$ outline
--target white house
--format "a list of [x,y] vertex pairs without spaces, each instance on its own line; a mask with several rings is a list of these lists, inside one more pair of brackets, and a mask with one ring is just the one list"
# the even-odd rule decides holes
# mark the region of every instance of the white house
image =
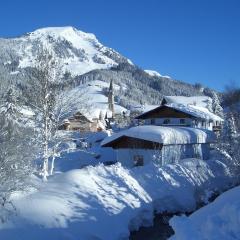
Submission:
[[210,144],[215,142],[215,135],[212,131],[187,127],[168,127],[143,125],[135,127],[122,131],[104,139],[100,146],[105,147],[110,147],[116,150],[117,157],[117,161],[121,162],[125,166],[129,167],[145,165],[151,161],[153,161],[161,166],[170,163],[175,163],[184,158],[194,158],[207,159],[209,158]]
[[184,126],[196,128],[201,128],[217,132],[221,130],[221,126],[223,121],[223,119],[209,111],[207,108],[201,106],[193,105],[188,105],[173,103],[162,105],[156,108],[144,113],[140,115],[135,118],[138,122],[146,125],[169,126]]

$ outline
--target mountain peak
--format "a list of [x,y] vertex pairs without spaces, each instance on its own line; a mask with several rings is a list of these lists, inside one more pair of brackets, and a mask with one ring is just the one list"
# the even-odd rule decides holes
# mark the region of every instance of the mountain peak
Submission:
[[35,67],[36,55],[39,54],[39,49],[44,48],[48,49],[51,53],[61,65],[61,71],[66,72],[70,72],[72,76],[77,76],[96,69],[107,69],[117,65],[122,62],[130,61],[112,49],[105,46],[98,41],[94,34],[81,31],[71,26],[66,26],[62,27],[52,27],[40,28],[21,37],[14,39],[14,45],[12,49],[19,60],[18,68]]
[[95,35],[91,33],[87,33],[79,30],[71,26],[64,26],[62,27],[47,27],[38,29],[28,34],[28,36],[32,37],[33,38],[41,38],[45,36],[50,36],[56,38],[64,38],[69,41],[69,39],[71,43],[72,39],[81,38],[87,40],[91,40],[96,41],[98,42]]

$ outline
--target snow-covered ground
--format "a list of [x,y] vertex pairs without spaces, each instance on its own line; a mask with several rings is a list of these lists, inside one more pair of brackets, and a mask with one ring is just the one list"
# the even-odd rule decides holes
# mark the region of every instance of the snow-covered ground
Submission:
[[216,240],[220,239],[229,240],[235,240],[240,238],[240,187],[236,187],[219,196],[215,201],[208,205],[195,212],[188,217],[185,216],[175,217],[170,220],[170,223],[174,230],[176,234],[170,239],[175,240]]
[[159,72],[152,70],[143,70],[151,76],[157,77],[170,78],[172,77],[166,75],[164,76],[159,73]]
[[[66,97],[68,98],[79,99],[83,99],[75,105],[73,109],[73,114],[77,112],[78,111],[82,112],[91,119],[95,118],[99,118],[100,112],[101,112],[104,118],[107,112],[109,118],[113,114],[109,111],[108,102],[108,97],[104,94],[103,90],[109,88],[109,83],[103,81],[97,80],[93,81],[89,82],[91,83],[81,85],[73,89],[66,92]],[[120,114],[123,112],[127,112],[127,109],[123,107],[116,103],[115,106],[115,112],[116,114]],[[114,85],[114,89],[117,90],[121,87],[115,84]]]
[[143,70],[151,76],[155,76],[160,77],[162,76],[159,72],[152,70]]
[[[116,154],[112,148],[101,148],[100,145],[101,141],[109,135],[109,131],[105,131],[93,133],[89,133],[81,134],[77,131],[59,131],[61,138],[65,140],[60,146],[61,152],[60,156],[56,157],[54,167],[54,172],[57,173],[66,172],[70,170],[83,168],[89,165],[94,166],[99,165],[97,164],[102,163],[117,162]],[[51,159],[50,160],[50,166],[51,164]]]
[[0,239],[9,240],[36,240],[40,239],[59,240],[64,239],[73,240],[96,239],[101,240],[128,239],[130,230],[135,230],[142,225],[147,226],[152,224],[154,210],[159,211],[179,212],[191,211],[195,209],[198,202],[203,200],[203,196],[210,196],[210,192],[217,189],[221,191],[229,187],[234,181],[234,177],[231,173],[231,169],[222,161],[213,159],[205,162],[197,159],[185,159],[180,164],[172,165],[166,165],[162,169],[152,164],[131,169],[127,169],[118,164],[107,166],[100,164],[95,167],[91,166],[81,169],[75,169],[56,174],[49,178],[48,182],[44,183],[40,181],[36,184],[36,190],[30,194],[16,197],[13,200],[17,210],[17,215],[11,218],[7,223],[0,226]]

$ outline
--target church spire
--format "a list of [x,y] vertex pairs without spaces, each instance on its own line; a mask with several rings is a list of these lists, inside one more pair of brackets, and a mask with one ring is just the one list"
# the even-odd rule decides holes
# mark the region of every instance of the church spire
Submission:
[[113,84],[113,80],[111,79],[109,88],[108,97],[108,106],[109,110],[112,112],[112,118],[114,118],[114,93]]

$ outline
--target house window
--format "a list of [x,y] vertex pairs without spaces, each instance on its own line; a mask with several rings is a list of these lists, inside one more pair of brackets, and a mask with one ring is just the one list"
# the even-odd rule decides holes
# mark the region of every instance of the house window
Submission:
[[185,124],[186,123],[185,119],[180,119],[180,124]]
[[150,123],[152,124],[150,125],[155,125],[155,119],[151,119]]
[[144,164],[143,156],[141,155],[134,155],[134,159],[133,157],[134,162],[134,166],[143,166]]
[[164,119],[163,124],[170,124],[170,119]]

